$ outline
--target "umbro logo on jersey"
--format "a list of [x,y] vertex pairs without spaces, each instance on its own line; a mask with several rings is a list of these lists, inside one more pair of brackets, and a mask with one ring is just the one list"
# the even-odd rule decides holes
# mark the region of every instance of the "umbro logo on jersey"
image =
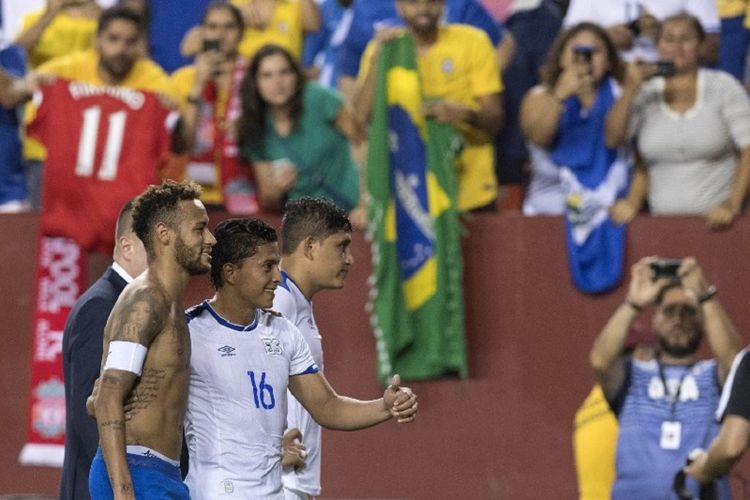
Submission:
[[217,349],[217,351],[221,352],[222,353],[221,357],[235,356],[234,352],[236,348],[226,345]]

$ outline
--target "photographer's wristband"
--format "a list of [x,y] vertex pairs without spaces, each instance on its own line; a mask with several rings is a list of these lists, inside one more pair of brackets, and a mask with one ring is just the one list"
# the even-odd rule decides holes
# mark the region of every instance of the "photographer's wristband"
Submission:
[[627,298],[624,300],[624,304],[628,305],[630,307],[635,311],[639,313],[643,311],[644,307],[635,303],[631,299]]
[[717,288],[713,285],[709,285],[706,289],[697,299],[700,304],[702,304],[714,298],[717,293]]

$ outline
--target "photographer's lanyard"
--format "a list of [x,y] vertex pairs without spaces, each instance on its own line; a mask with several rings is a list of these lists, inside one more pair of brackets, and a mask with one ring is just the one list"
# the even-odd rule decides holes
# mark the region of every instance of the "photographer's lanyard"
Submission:
[[670,392],[664,372],[664,368],[660,360],[657,360],[659,371],[659,375],[664,389],[665,397],[669,397],[671,401],[670,420],[662,422],[661,430],[660,445],[661,449],[675,450],[680,448],[681,440],[681,422],[677,421],[676,411],[683,384],[687,376],[692,370],[693,364],[688,365],[681,377],[676,391],[673,396]]

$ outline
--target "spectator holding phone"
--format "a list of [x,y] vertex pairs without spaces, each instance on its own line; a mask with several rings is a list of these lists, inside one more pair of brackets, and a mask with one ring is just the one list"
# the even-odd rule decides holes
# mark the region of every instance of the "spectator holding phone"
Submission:
[[[563,185],[562,169],[567,168],[580,178],[606,177],[611,168],[625,163],[625,152],[607,148],[604,141],[604,120],[620,91],[618,81],[624,76],[624,67],[611,40],[600,26],[589,23],[582,23],[560,34],[551,49],[548,63],[543,72],[542,83],[529,91],[522,102],[520,113],[520,126],[529,144],[531,172],[531,178],[523,208],[525,215],[564,214],[570,190]],[[615,201],[616,189],[606,208]]]
[[[674,474],[682,468],[689,452],[696,448],[705,448],[718,433],[719,428],[713,416],[719,402],[720,388],[728,374],[734,357],[740,348],[740,339],[716,296],[716,287],[710,286],[696,260],[690,257],[674,262],[647,256],[633,265],[627,295],[596,339],[590,354],[590,361],[607,400],[617,416],[619,427],[616,457],[616,478],[612,492],[612,500],[673,498],[671,493]],[[657,352],[654,359],[642,361],[623,354],[630,327],[639,314],[652,306],[656,308],[651,325],[658,340]],[[705,336],[716,359],[699,360],[698,351]],[[717,485],[717,499],[730,499],[729,485],[725,479]],[[687,486],[697,495],[697,485],[693,483]]]
[[607,117],[606,130],[607,146],[614,147],[634,139],[640,160],[628,196],[613,207],[612,217],[623,224],[632,220],[647,198],[651,213],[656,215],[703,214],[712,229],[727,228],[741,212],[750,187],[750,103],[741,85],[727,73],[699,67],[699,48],[705,35],[697,19],[687,14],[679,14],[663,21],[657,40],[660,57],[674,64],[674,75],[644,79],[645,72],[634,66],[629,67],[622,95]]
[[227,2],[214,1],[207,7],[200,26],[202,41],[202,50],[197,56],[194,64],[177,70],[172,76],[173,83],[183,101],[185,133],[191,153],[186,171],[188,177],[203,186],[202,201],[207,205],[223,205],[231,214],[251,214],[259,211],[250,166],[241,160],[238,151],[235,123],[240,114],[240,87],[249,63],[237,52],[244,28],[243,18],[238,8]]

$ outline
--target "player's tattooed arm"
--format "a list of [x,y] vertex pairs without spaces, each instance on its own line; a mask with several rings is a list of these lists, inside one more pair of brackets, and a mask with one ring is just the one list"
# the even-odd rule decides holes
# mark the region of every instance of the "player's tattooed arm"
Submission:
[[[106,368],[102,372],[99,390],[95,403],[95,409],[101,444],[111,483],[118,498],[133,499],[132,482],[126,459],[125,447],[126,443],[126,425],[123,405],[126,398],[135,387],[138,377],[135,372],[124,369]],[[164,294],[150,287],[143,286],[133,289],[127,290],[115,307],[108,322],[105,333],[106,342],[119,341],[136,343],[148,348],[164,326],[170,306]],[[102,363],[105,367],[108,350],[105,346]]]
[[138,343],[148,347],[162,329],[170,310],[170,305],[167,297],[161,291],[146,286],[130,291],[126,301],[117,304],[122,306],[114,309],[108,325],[106,335],[109,341],[125,341]]

